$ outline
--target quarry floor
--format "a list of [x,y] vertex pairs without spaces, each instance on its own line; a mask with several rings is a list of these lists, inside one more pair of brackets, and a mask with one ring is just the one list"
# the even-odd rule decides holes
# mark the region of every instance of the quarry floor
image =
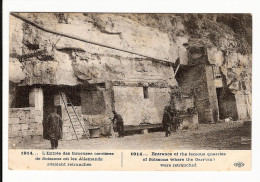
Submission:
[[[68,141],[59,141],[59,149],[112,149],[110,150],[117,149],[175,149],[198,150],[206,149],[207,150],[220,150],[218,149],[227,150],[246,150],[251,149],[250,141],[246,143],[240,141],[244,139],[250,139],[251,135],[251,125],[240,122],[230,122],[228,123],[206,124],[200,124],[198,129],[177,131],[172,133],[171,137],[165,137],[165,133],[161,131],[153,132],[146,134],[134,134],[128,135],[123,138],[94,138],[89,140],[85,139]],[[29,142],[20,143],[15,146],[10,146],[10,148],[31,149],[50,149],[50,142],[46,140],[40,142],[36,142],[36,141],[28,143]]]

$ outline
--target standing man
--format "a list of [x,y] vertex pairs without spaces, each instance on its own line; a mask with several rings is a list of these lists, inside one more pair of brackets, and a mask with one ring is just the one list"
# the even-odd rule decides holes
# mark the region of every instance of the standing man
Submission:
[[180,122],[178,118],[178,113],[175,108],[172,108],[171,112],[172,122],[172,128],[175,133],[178,129]]
[[112,120],[113,124],[116,119],[116,125],[118,133],[118,137],[124,137],[124,123],[123,119],[121,115],[116,113],[116,111],[112,111],[114,115],[114,118]]
[[62,125],[63,123],[61,118],[60,115],[57,114],[57,109],[58,108],[54,107],[51,114],[48,116],[47,121],[47,127],[49,139],[51,143],[51,148],[53,149],[57,149],[58,145],[58,140],[62,138]]
[[171,110],[170,112],[171,107],[170,106],[166,106],[164,110],[163,118],[162,122],[164,131],[165,131],[165,136],[167,137],[171,135],[171,121],[172,123]]

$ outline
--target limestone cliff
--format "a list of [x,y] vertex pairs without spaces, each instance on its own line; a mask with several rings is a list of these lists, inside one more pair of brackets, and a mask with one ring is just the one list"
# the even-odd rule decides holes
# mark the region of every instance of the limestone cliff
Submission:
[[188,59],[195,59],[200,56],[201,53],[207,55],[208,62],[221,68],[221,72],[226,80],[225,85],[232,92],[241,91],[245,93],[251,93],[252,47],[252,17],[248,14],[120,14],[124,17],[127,17],[143,25],[155,28],[163,32],[167,33],[171,41],[172,42],[178,45],[178,56],[182,64],[188,64]]
[[[177,84],[173,76],[173,70],[165,65],[157,65],[150,59],[137,55],[107,48],[72,39],[67,37],[45,32],[10,15],[10,69],[19,69],[22,74],[19,76],[10,76],[10,80],[21,85],[46,84],[55,84],[74,85],[86,81],[90,83],[95,83],[104,82],[107,80],[121,80],[131,82],[131,81],[142,80],[163,82],[168,85],[175,85]],[[47,13],[49,14],[40,13],[30,14],[22,13],[21,16],[25,17],[38,25],[58,32],[67,34],[103,44],[120,48],[125,50],[132,51],[160,59],[164,59],[174,63],[177,58],[175,54],[169,54],[171,48],[173,49],[167,34],[163,33],[158,30],[143,26],[127,18],[112,14],[84,14],[80,13],[64,14]],[[21,63],[20,67],[16,66]]]
[[[84,13],[19,13],[19,15],[42,27],[99,43],[150,56],[156,59],[175,63],[178,58],[181,64],[188,65],[190,59],[196,60],[202,53],[206,55],[210,64],[214,64],[219,67],[225,79],[225,86],[232,92],[251,92],[251,67],[252,63],[251,48],[251,15],[207,14],[106,14]],[[10,15],[10,73],[10,81],[22,85],[45,84],[52,84],[75,85],[82,82],[97,83],[109,80],[121,80],[126,81],[147,80],[151,82],[158,81],[172,86],[177,85],[173,70],[166,66],[160,65],[150,59],[133,54],[107,48],[43,31]]]

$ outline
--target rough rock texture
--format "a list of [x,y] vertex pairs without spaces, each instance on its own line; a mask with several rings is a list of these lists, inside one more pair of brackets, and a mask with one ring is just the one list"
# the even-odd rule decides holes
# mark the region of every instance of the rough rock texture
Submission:
[[[202,47],[208,51],[204,51],[208,56],[209,63],[221,67],[222,72],[227,80],[227,85],[231,92],[251,92],[251,87],[252,53],[252,17],[248,14],[123,14],[122,16],[127,17],[143,25],[159,29],[160,31],[168,33],[170,39],[178,45],[178,53],[182,64],[187,64],[187,51],[189,52],[194,47]],[[240,85],[246,85],[243,89]]]
[[[169,66],[161,66],[155,70],[152,64],[157,64],[151,61],[139,56],[132,54],[109,49],[75,40],[47,33],[32,26],[22,22],[11,16],[11,23],[10,38],[11,44],[10,55],[13,60],[21,62],[22,73],[17,72],[21,78],[16,78],[16,82],[20,81],[20,85],[45,84],[74,85],[78,84],[83,80],[92,83],[104,82],[107,80],[127,80],[138,79],[138,74],[140,79],[145,79],[145,76],[155,80],[162,79],[172,85],[177,84],[172,75],[163,69]],[[59,32],[68,33],[101,43],[144,54],[157,58],[165,59],[175,63],[177,57],[171,58],[168,57],[177,54],[170,54],[170,41],[167,34],[158,31],[158,30],[147,27],[140,26],[135,22],[120,16],[112,15],[100,15],[91,17],[91,22],[88,16],[80,14],[75,14],[69,15],[68,24],[59,23],[55,14],[37,14],[33,16],[32,14],[20,14],[28,18],[46,28],[54,29]],[[112,22],[113,26],[108,23],[106,22]],[[112,33],[121,31],[119,33]],[[57,22],[52,21],[57,20]]]
[[[251,15],[185,14],[107,14],[85,13],[18,13],[40,26],[61,33],[106,45],[116,47],[155,58],[153,59],[92,44],[43,31],[10,15],[10,80],[13,84],[21,86],[34,85],[59,85],[74,86],[79,84],[86,85],[93,85],[112,82],[113,88],[106,85],[104,89],[81,92],[82,103],[81,112],[89,124],[102,126],[109,125],[112,110],[116,109],[125,119],[126,124],[132,125],[149,122],[154,124],[162,121],[163,109],[170,99],[170,88],[179,85],[183,88],[182,92],[188,96],[176,105],[180,111],[194,106],[199,108],[198,114],[200,119],[206,122],[215,121],[218,114],[217,109],[217,97],[213,83],[212,66],[219,67],[222,76],[224,96],[233,93],[237,102],[236,108],[240,113],[240,118],[246,117],[251,111],[251,71],[252,67],[251,44]],[[178,63],[189,67],[187,72],[179,73],[178,80],[183,80],[178,83],[174,77]],[[144,98],[144,89],[148,85],[148,98]],[[90,103],[100,106],[91,110]],[[71,133],[71,128],[64,129]]]
[[[222,15],[214,14],[210,15],[198,14],[116,14],[74,13],[20,13],[20,15],[43,27],[60,32],[108,45],[113,46],[173,62],[175,62],[179,57],[181,64],[188,64],[188,54],[192,47],[204,47],[207,51],[209,63],[214,64],[221,67],[221,70],[227,81],[227,87],[232,91],[250,92],[251,66],[251,50],[250,39],[251,35],[250,28],[251,19],[250,15]],[[93,45],[45,32],[29,25],[18,19],[10,15],[10,63],[10,70],[14,69],[18,70],[15,75],[10,76],[10,80],[14,82],[26,85],[37,84],[54,84],[75,85],[82,80],[86,80],[93,83],[104,81],[105,78],[112,79],[131,79],[128,74],[137,75],[132,72],[127,72],[133,67],[133,58],[139,58],[143,61],[142,57]],[[145,68],[147,63],[139,63],[144,65]],[[146,70],[139,69],[140,73]],[[16,62],[20,61],[21,65]]]
[[9,142],[13,145],[15,145],[23,141],[38,140],[42,140],[43,133],[42,121],[42,117],[43,117],[41,112],[34,109],[34,107],[30,107],[26,108],[10,108],[9,113]]
[[14,83],[19,83],[23,80],[24,80],[26,76],[22,69],[22,65],[19,61],[15,60],[11,60],[13,59],[11,57],[10,62],[9,72],[13,74],[10,74],[10,76],[9,80]]
[[170,89],[168,88],[148,88],[148,98],[144,98],[143,93],[143,87],[123,87],[117,86],[114,87],[115,107],[119,114],[121,114],[124,119],[125,125],[138,125],[142,123],[147,123],[154,124],[161,123],[163,114],[164,107],[167,105],[170,99],[170,93],[169,95]]

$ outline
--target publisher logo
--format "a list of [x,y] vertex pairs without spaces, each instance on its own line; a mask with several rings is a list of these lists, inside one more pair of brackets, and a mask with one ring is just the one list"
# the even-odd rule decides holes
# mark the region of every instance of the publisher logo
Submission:
[[243,162],[237,161],[239,162],[235,162],[234,165],[234,166],[239,168],[244,167],[245,164]]

